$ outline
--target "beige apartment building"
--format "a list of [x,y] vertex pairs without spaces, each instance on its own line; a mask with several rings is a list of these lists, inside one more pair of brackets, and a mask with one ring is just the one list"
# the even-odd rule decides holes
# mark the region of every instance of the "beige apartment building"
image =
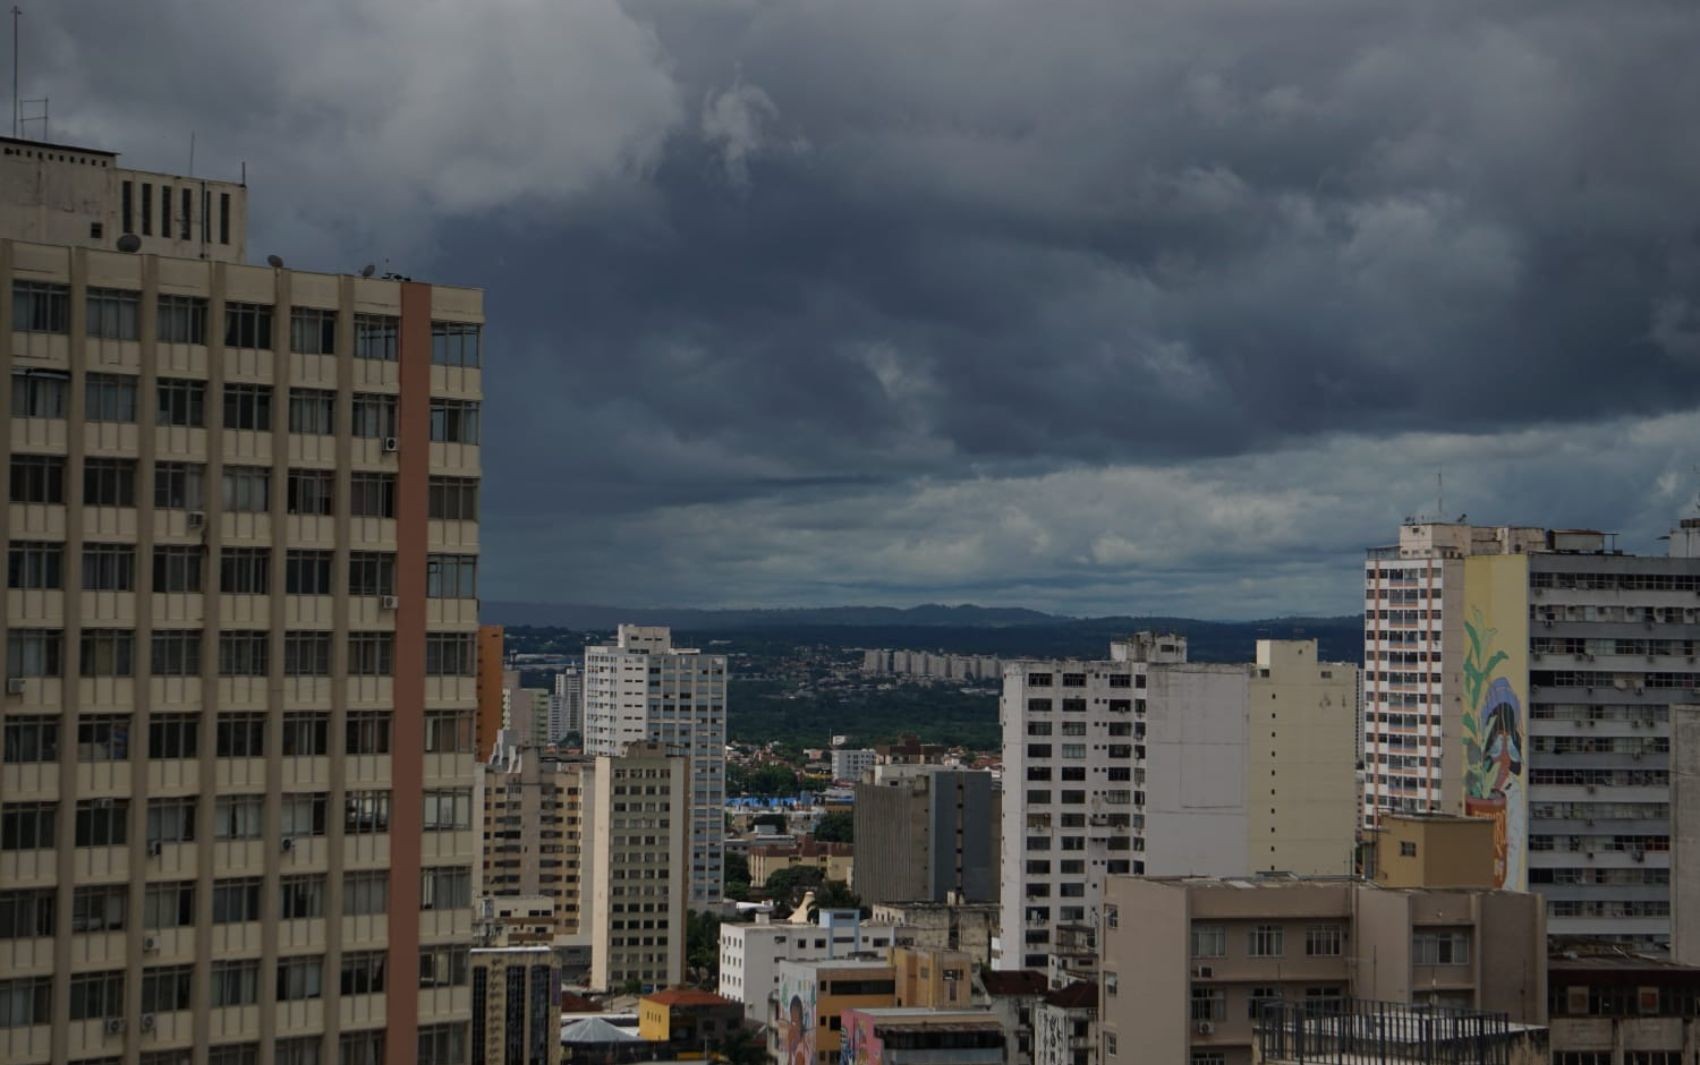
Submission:
[[471,953],[472,982],[475,1011],[472,1018],[471,1061],[486,1065],[505,1062],[551,1065],[560,1058],[561,967],[553,950],[546,946],[514,946],[502,948],[474,949]]
[[586,794],[595,763],[586,759],[545,759],[537,749],[508,747],[498,742],[493,761],[477,768],[474,805],[480,810],[476,894],[481,897],[543,897],[550,901],[550,941],[578,935],[585,922],[584,885],[587,871],[584,835]]
[[592,876],[590,926],[592,957],[591,985],[600,991],[635,987],[646,991],[680,984],[683,980],[690,844],[690,769],[688,757],[669,754],[666,745],[638,741],[626,746],[624,757],[596,757],[587,823],[591,829]]
[[1283,1000],[1326,1013],[1353,999],[1506,1012],[1515,1023],[1544,1024],[1547,1010],[1545,916],[1541,899],[1536,895],[1490,890],[1394,890],[1347,878],[1266,877],[1253,879],[1110,877],[1105,886],[1101,988],[1102,1065],[1160,1062],[1199,1065],[1250,1065],[1254,1021],[1265,1004]]
[[477,607],[481,292],[470,289],[245,264],[246,194],[242,185],[125,170],[110,153],[5,139],[0,147],[0,326],[9,498],[0,520],[9,580],[0,628],[7,652],[0,753],[0,1060],[17,1065],[103,1060],[131,1065],[395,1065],[465,1061],[470,1007],[474,653]]

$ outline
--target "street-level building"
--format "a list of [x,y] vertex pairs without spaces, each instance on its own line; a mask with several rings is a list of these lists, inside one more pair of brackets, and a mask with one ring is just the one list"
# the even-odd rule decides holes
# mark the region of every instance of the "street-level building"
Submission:
[[0,400],[9,415],[0,446],[10,479],[0,536],[8,557],[6,689],[0,710],[0,907],[13,934],[0,941],[0,998],[8,1003],[0,1057],[15,1065],[211,1053],[223,1060],[340,1060],[357,1065],[466,1059],[472,1004],[467,962],[472,928],[474,671],[478,600],[482,292],[403,279],[317,273],[246,262],[246,188],[232,182],[124,169],[110,152],[7,139],[0,143]]
[[780,962],[778,991],[771,997],[767,1018],[769,1058],[778,1065],[837,1065],[841,1058],[843,1012],[858,1008],[888,1008],[896,1006],[896,974],[889,960],[815,960]]
[[814,923],[769,922],[764,914],[751,924],[727,922],[720,926],[719,994],[742,1004],[746,1019],[753,1024],[766,1024],[770,998],[778,993],[781,962],[887,956],[901,930],[894,925],[862,922],[858,911],[822,909]]
[[1688,1065],[1700,1050],[1700,968],[1675,963],[1667,958],[1605,949],[1596,943],[1559,941],[1548,967],[1550,1045],[1554,1061],[1582,1065],[1639,1065],[1645,1063]]
[[853,1062],[879,1062],[883,1065],[1004,1065],[1007,1038],[997,1018],[987,1011],[897,1007],[872,1009],[854,1008],[842,1012],[843,1060]]
[[673,645],[669,628],[621,624],[614,644],[586,647],[584,670],[584,751],[588,755],[618,756],[633,742],[653,742],[690,759],[692,778],[688,795],[691,835],[688,895],[691,907],[701,909],[721,903],[724,889],[724,826],[727,658]]

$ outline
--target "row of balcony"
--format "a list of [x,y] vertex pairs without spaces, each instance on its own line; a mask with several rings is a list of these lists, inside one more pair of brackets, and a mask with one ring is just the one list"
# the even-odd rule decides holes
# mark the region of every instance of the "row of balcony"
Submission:
[[[136,542],[142,520],[152,520],[154,540],[166,543],[202,543],[205,538],[208,513],[200,510],[121,507],[83,505],[81,511],[83,539],[113,542]],[[345,541],[337,535],[337,518],[327,515],[286,515],[280,543],[269,512],[223,512],[216,515],[223,543],[245,546],[281,546],[332,549]],[[7,503],[12,540],[64,541],[67,537],[67,506],[57,503]],[[479,546],[477,521],[430,519],[427,523],[427,549],[475,553]],[[398,522],[394,518],[350,516],[347,543],[359,550],[396,550]]]

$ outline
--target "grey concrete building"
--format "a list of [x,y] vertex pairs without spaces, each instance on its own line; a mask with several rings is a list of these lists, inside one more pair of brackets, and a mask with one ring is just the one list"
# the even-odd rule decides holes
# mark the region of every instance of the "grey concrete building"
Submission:
[[909,767],[885,766],[855,787],[856,891],[868,903],[947,900],[982,902],[997,899],[999,799],[990,772],[953,770],[929,765]]

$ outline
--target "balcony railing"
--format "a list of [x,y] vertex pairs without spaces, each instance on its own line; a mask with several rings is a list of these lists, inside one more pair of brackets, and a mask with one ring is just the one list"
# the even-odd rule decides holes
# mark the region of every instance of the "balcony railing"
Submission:
[[1511,1025],[1505,1013],[1346,999],[1318,1002],[1267,1002],[1256,1021],[1257,1060],[1284,1065],[1351,1065],[1368,1062],[1408,1065],[1509,1065],[1515,1060],[1527,1060],[1521,1046],[1545,1044],[1545,1030]]

